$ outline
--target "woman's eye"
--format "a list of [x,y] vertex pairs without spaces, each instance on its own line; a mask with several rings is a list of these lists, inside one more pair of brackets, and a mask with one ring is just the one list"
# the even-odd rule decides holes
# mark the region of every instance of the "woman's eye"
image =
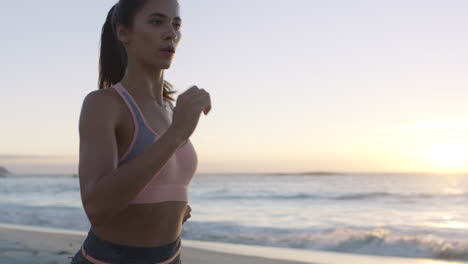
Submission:
[[[153,23],[158,23],[159,24],[163,22],[160,20],[153,20],[152,23],[155,24]],[[180,29],[181,28],[181,24],[175,24],[177,27],[177,29]]]

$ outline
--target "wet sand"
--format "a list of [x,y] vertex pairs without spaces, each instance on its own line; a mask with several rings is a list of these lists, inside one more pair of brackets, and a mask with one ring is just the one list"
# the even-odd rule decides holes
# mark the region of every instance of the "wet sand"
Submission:
[[[208,264],[212,263],[235,264],[299,264],[303,263],[328,264],[443,264],[464,264],[468,262],[449,262],[426,259],[386,257],[339,253],[320,251],[293,249],[214,242],[210,242],[182,239],[182,249],[181,258],[183,264]],[[11,264],[69,264],[76,251],[80,248],[88,232],[61,229],[25,226],[6,224],[0,224],[0,263]]]

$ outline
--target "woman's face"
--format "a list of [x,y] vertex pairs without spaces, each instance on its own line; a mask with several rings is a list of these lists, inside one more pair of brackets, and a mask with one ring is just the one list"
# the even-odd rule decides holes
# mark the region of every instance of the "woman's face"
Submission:
[[143,9],[136,13],[134,20],[134,26],[132,31],[128,33],[127,44],[127,52],[128,56],[135,56],[137,60],[146,64],[153,68],[162,69],[167,69],[171,65],[173,57],[175,53],[169,54],[161,50],[171,45],[176,52],[181,36],[180,26],[182,22],[180,18],[178,0],[148,0]]

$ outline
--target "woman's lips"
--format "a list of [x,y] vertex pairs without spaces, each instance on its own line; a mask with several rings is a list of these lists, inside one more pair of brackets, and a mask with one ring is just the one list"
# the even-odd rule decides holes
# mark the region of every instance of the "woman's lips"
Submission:
[[161,51],[165,56],[172,57],[174,53],[175,52],[167,51]]

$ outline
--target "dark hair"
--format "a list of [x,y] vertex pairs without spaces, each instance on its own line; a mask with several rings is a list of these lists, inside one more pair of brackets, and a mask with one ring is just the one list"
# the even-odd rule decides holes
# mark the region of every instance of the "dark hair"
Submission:
[[[110,9],[105,22],[102,28],[101,45],[99,63],[99,81],[98,85],[99,89],[107,88],[121,81],[124,75],[128,60],[126,52],[124,47],[120,40],[118,40],[116,32],[116,24],[122,24],[128,28],[132,28],[134,24],[134,18],[136,13],[143,8],[147,1],[148,0],[121,0]],[[169,95],[171,94],[176,93],[170,83],[164,80],[163,98],[171,102],[176,100]]]

